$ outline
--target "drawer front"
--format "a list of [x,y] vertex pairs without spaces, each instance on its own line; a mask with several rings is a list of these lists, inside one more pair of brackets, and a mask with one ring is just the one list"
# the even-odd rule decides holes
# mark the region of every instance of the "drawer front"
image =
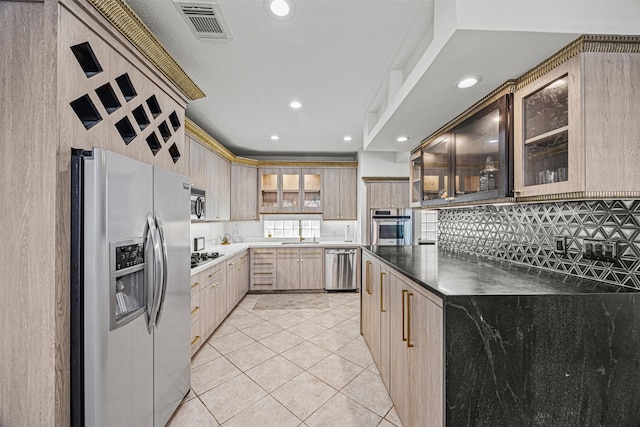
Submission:
[[276,287],[276,275],[274,270],[273,272],[269,272],[269,274],[252,276],[251,279],[251,290],[274,290]]
[[274,248],[252,248],[251,251],[251,257],[252,259],[259,258],[271,258],[271,259],[276,257],[276,249]]
[[200,302],[200,298],[201,294],[197,292],[197,294],[191,296],[191,323],[192,325],[197,321],[200,319],[201,307]]
[[303,258],[323,258],[323,249],[321,248],[300,248],[300,257]]
[[251,270],[258,269],[268,269],[275,268],[276,266],[276,259],[274,258],[256,258],[252,257],[251,260]]
[[191,278],[191,294],[192,296],[200,291],[202,283],[202,273],[197,273],[199,274],[192,275]]
[[300,253],[299,249],[289,248],[278,248],[280,249],[276,249],[277,258],[280,259],[299,258],[300,254]]
[[200,273],[202,279],[201,281],[202,285],[207,286],[212,283],[220,280],[220,278],[226,274],[226,264],[223,262],[221,262],[204,271]]

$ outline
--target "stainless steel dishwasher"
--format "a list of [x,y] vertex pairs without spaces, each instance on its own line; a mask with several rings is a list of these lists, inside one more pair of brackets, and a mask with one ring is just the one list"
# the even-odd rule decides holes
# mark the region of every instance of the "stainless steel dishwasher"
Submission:
[[325,249],[325,291],[356,291],[356,276],[357,270],[356,259],[357,249]]

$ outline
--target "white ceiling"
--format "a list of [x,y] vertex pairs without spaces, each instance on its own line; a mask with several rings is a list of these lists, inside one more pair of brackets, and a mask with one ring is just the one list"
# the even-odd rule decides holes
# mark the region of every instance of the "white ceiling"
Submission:
[[[195,37],[171,0],[126,0],[207,96],[190,104],[186,115],[238,156],[281,156],[348,157],[360,150],[406,152],[418,145],[421,140],[505,81],[520,75],[583,33],[640,34],[640,0],[295,0],[295,14],[291,20],[277,21],[267,14],[263,0],[221,0],[217,2],[232,38],[228,40],[203,40]],[[480,85],[463,91],[454,87],[457,81],[469,74],[482,75]],[[287,105],[294,99],[302,102],[303,108],[295,112]],[[395,143],[399,134],[410,135],[410,140],[403,144]],[[354,137],[350,144],[343,141],[345,134]],[[273,133],[281,137],[277,142],[268,139]]]

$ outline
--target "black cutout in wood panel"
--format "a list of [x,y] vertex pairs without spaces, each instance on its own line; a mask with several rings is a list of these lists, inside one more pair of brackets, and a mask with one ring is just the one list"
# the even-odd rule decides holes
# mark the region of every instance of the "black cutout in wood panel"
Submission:
[[122,106],[121,105],[112,87],[108,82],[102,86],[96,89],[96,93],[105,108],[106,112],[110,114]]
[[147,105],[149,108],[149,110],[154,118],[157,118],[161,113],[162,112],[159,105],[155,95],[152,95],[151,97],[146,100]]
[[87,77],[91,77],[103,71],[103,70],[96,57],[89,43],[85,42],[77,45],[71,46],[71,49],[79,64]]
[[178,161],[181,155],[178,149],[176,144],[175,143],[171,145],[169,149],[169,152],[173,160],[174,164]]
[[87,130],[94,126],[102,120],[102,118],[95,106],[88,95],[84,95],[71,102],[70,105]]
[[169,119],[174,130],[175,132],[180,126],[181,125],[176,112],[174,111],[169,115]]
[[167,121],[163,121],[163,122],[159,124],[158,129],[161,135],[165,142],[166,142],[170,139],[171,135],[171,133],[169,127],[166,122]]
[[132,110],[133,115],[141,130],[144,130],[150,123],[150,122],[146,113],[143,107],[143,105],[141,105],[136,108]]
[[134,128],[131,123],[129,119],[125,115],[125,117],[116,123],[115,125],[119,133],[126,145],[128,145],[137,135]]
[[152,152],[154,156],[159,152],[162,147],[161,144],[156,135],[153,131],[146,139],[148,145]]
[[137,93],[127,73],[125,73],[115,79],[124,97],[127,102],[136,97]]

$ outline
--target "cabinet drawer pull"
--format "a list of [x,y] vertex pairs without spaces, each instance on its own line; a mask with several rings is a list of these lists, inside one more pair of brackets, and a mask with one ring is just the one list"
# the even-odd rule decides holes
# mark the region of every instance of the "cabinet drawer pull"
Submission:
[[280,255],[285,254],[298,254],[298,252],[279,252],[278,254]]
[[274,284],[272,283],[258,283],[254,284],[254,286],[271,286]]
[[237,260],[234,261],[228,264],[228,265],[232,266],[230,265],[234,265],[239,261]]
[[384,310],[383,307],[383,286],[384,276],[387,274],[383,272],[381,272],[380,275],[380,312],[386,312],[385,308]]
[[273,275],[273,272],[254,272],[253,275]]
[[221,271],[221,269],[219,269],[214,272],[208,275],[209,279],[210,278]]
[[255,250],[254,253],[257,254],[274,254],[274,252],[272,251],[261,251]]
[[200,285],[200,284],[199,282],[195,282],[192,286],[191,284],[191,289],[195,288],[195,287]]
[[217,287],[219,283],[220,282],[215,281],[217,282],[213,282],[212,286],[215,287]]
[[195,337],[191,342],[191,346],[192,346],[199,340],[200,340],[201,337],[199,335]]
[[372,264],[371,261],[366,261],[366,268],[365,289],[367,293],[367,294],[371,294],[370,287],[370,265]]
[[254,265],[273,265],[273,263],[271,262],[254,262]]
[[407,339],[405,333],[405,294],[408,293],[408,290],[402,290],[402,341],[407,341]]
[[410,299],[414,294],[410,292],[407,295],[407,347],[409,348],[414,346],[411,342],[411,310]]
[[192,315],[197,312],[200,308],[200,306],[196,306],[192,311],[191,309],[191,315]]

